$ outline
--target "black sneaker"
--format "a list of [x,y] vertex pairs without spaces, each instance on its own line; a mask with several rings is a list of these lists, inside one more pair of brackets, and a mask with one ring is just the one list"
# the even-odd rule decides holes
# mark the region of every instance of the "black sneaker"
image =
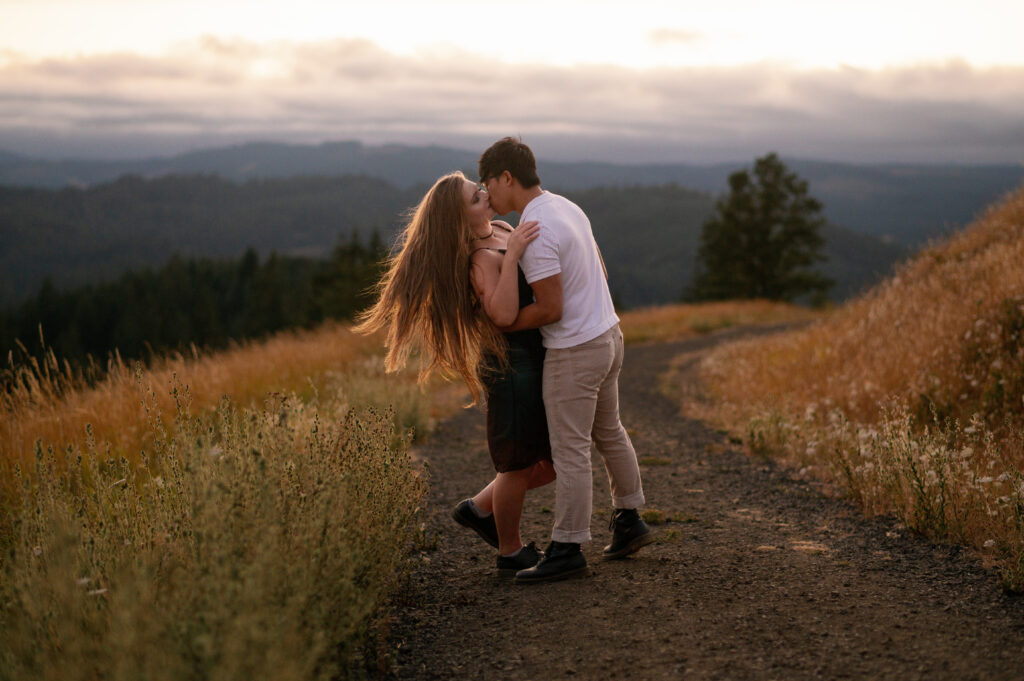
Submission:
[[613,515],[609,526],[613,531],[612,543],[604,548],[603,553],[605,559],[616,559],[625,557],[637,551],[641,548],[655,541],[654,534],[642,519],[636,509],[616,509]]
[[453,509],[452,516],[456,522],[475,531],[482,539],[494,548],[498,548],[499,544],[495,521],[493,513],[487,517],[481,518],[471,509],[470,498],[462,501]]
[[533,567],[515,572],[514,584],[529,584],[552,581],[585,576],[588,572],[586,561],[578,543],[565,543],[552,541],[548,547],[543,558]]
[[505,557],[499,554],[497,558],[497,567],[499,577],[503,579],[512,579],[518,571],[532,567],[536,565],[543,554],[537,549],[535,543],[531,542],[529,545],[522,547],[518,554],[512,557]]

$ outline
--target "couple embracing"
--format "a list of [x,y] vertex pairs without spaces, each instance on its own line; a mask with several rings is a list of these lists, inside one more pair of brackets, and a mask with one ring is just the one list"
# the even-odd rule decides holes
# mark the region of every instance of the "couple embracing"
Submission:
[[[388,370],[403,366],[414,343],[422,347],[421,377],[435,369],[462,377],[477,402],[486,395],[488,446],[497,475],[485,488],[453,509],[454,519],[498,549],[498,573],[524,585],[584,575],[588,569],[580,544],[591,540],[592,488],[591,443],[604,459],[614,507],[612,543],[603,550],[606,558],[623,558],[653,541],[653,535],[636,510],[644,501],[636,454],[619,417],[618,378],[623,358],[623,340],[607,283],[607,274],[585,213],[571,201],[542,189],[531,149],[519,140],[505,137],[488,148],[479,159],[480,185],[455,172],[438,179],[413,212],[378,287],[379,300],[361,315],[360,331],[386,330]],[[519,526],[526,491],[555,481],[556,503],[552,541],[543,553],[521,541]],[[492,218],[514,211],[522,215],[518,228]]]

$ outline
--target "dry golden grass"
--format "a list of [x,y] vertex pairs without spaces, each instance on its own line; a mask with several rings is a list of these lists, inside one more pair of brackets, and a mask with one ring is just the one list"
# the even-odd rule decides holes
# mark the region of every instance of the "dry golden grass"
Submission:
[[1007,197],[966,230],[916,256],[871,292],[809,327],[770,338],[735,344],[710,355],[701,366],[702,378],[713,398],[714,412],[704,415],[746,431],[748,444],[756,451],[786,458],[839,481],[872,512],[896,512],[911,525],[936,537],[972,544],[992,555],[1004,567],[1007,586],[1024,587],[1024,456],[1020,435],[1024,422],[1024,198],[1023,189]]
[[[214,408],[225,395],[242,407],[261,402],[268,393],[310,394],[329,384],[343,383],[356,402],[381,406],[387,402],[385,393],[404,395],[412,400],[417,391],[411,376],[385,377],[375,357],[382,351],[379,337],[353,334],[347,324],[329,323],[310,331],[286,331],[262,341],[247,342],[220,352],[189,357],[177,356],[166,358],[147,369],[134,368],[121,361],[110,362],[105,379],[90,388],[72,370],[52,357],[44,364],[8,368],[12,387],[0,396],[0,472],[7,478],[13,464],[29,462],[37,440],[61,450],[84,442],[88,423],[95,441],[109,446],[111,453],[133,458],[150,444],[144,401],[150,395],[159,411],[174,412],[174,391],[188,385],[193,409]],[[452,410],[458,398],[449,390],[439,392],[431,408],[423,396],[414,418],[421,426]],[[353,376],[364,376],[377,375],[381,381],[352,381]],[[400,411],[399,417],[407,422],[411,416]],[[379,389],[381,395],[368,394]]]
[[768,324],[811,320],[820,317],[822,312],[790,304],[759,300],[749,301],[733,301],[690,304],[679,304],[630,310],[620,315],[624,338],[627,343],[676,340],[687,338],[734,326]]
[[394,446],[392,418],[379,412],[346,410],[337,403],[274,397],[257,409],[239,409],[225,399],[214,413],[193,417],[185,398],[172,415],[175,428],[164,428],[158,415],[152,420],[153,450],[136,464],[87,447],[67,454],[40,450],[30,471],[17,478],[21,496],[0,557],[0,666],[3,678],[34,680],[263,678],[272,669],[273,678],[287,680],[366,678],[365,668],[379,672],[379,634],[374,624],[404,572],[425,485],[403,446]]
[[36,439],[60,449],[83,440],[86,424],[91,424],[94,438],[109,443],[114,453],[129,453],[145,447],[146,419],[142,401],[147,385],[155,389],[158,408],[173,412],[173,385],[189,385],[194,408],[214,407],[225,394],[243,406],[263,398],[268,391],[289,392],[310,390],[309,378],[342,368],[357,358],[369,355],[377,344],[374,340],[352,334],[345,325],[331,324],[314,331],[286,332],[258,342],[249,342],[225,351],[202,356],[165,358],[151,368],[139,371],[122,361],[111,362],[105,379],[89,388],[66,366],[52,358],[42,366],[24,366],[14,370],[14,387],[3,396],[0,408],[5,417],[0,425],[0,461],[6,466],[32,456]]
[[421,391],[414,371],[384,374],[379,338],[352,335],[346,326],[330,324],[314,331],[287,333],[205,356],[167,358],[147,370],[114,363],[105,379],[92,386],[59,363],[9,368],[0,415],[0,632],[0,677],[15,679],[157,679],[257,677],[270,668],[279,679],[335,679],[380,672],[387,659],[374,652],[383,630],[375,624],[400,580],[413,542],[426,480],[408,456],[408,440],[466,401],[466,390],[460,385],[435,383]]

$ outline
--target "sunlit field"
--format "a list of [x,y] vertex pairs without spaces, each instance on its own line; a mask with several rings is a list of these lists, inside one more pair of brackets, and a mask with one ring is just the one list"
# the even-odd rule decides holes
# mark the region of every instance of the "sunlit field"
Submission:
[[382,606],[401,582],[410,546],[419,540],[417,519],[426,482],[409,455],[409,441],[465,401],[465,391],[449,384],[418,388],[414,373],[384,374],[379,339],[355,336],[343,325],[327,325],[316,331],[286,333],[214,354],[168,358],[145,370],[113,361],[105,378],[92,386],[58,361],[8,368],[0,435],[3,478],[0,514],[0,668],[9,679],[123,679],[245,678],[273,668],[278,679],[332,679],[359,676],[378,664],[376,644],[387,631]]
[[[249,342],[218,353],[168,357],[145,369],[115,359],[107,364],[104,380],[89,386],[79,373],[51,355],[45,363],[32,362],[6,368],[7,390],[0,395],[3,419],[0,423],[0,463],[7,479],[12,464],[30,462],[37,440],[59,450],[83,444],[88,424],[92,439],[111,454],[135,460],[152,439],[146,409],[173,413],[175,396],[187,389],[193,411],[216,407],[225,396],[240,406],[259,404],[270,393],[310,396],[324,389],[334,390],[342,402],[381,404],[392,401],[405,404],[400,416],[406,426],[426,426],[436,415],[427,406],[427,399],[405,395],[418,392],[407,376],[385,378],[379,366],[380,338],[354,335],[346,325],[331,323],[313,331],[282,332],[264,341]],[[377,373],[383,381],[379,389],[364,379]]]
[[1024,302],[1024,191],[1016,192],[990,210],[962,233],[931,247],[902,266],[895,275],[865,295],[813,325],[778,336],[731,345],[711,354],[700,368],[710,401],[688,403],[688,408],[745,433],[747,443],[754,453],[783,458],[807,473],[836,482],[869,513],[893,513],[910,526],[936,539],[970,545],[1000,567],[1007,588],[1024,589]]
[[809,308],[783,303],[756,300],[752,301],[733,301],[692,304],[677,304],[631,310],[620,314],[624,338],[627,343],[680,340],[731,327],[808,321],[822,317],[822,312]]

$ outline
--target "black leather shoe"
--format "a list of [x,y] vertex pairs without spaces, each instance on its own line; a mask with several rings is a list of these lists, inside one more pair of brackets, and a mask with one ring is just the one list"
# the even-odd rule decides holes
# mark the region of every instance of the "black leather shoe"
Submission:
[[505,579],[512,579],[518,571],[533,567],[537,564],[543,554],[537,549],[535,543],[533,541],[528,545],[523,547],[515,557],[504,557],[499,554],[497,558],[497,567],[499,577]]
[[498,548],[499,544],[495,521],[493,513],[487,517],[481,518],[471,509],[470,498],[462,501],[453,509],[452,516],[456,522],[475,531],[482,539],[494,548]]
[[583,576],[588,573],[587,563],[578,543],[565,543],[552,541],[548,547],[543,558],[533,567],[515,573],[514,584],[529,584],[553,581]]
[[610,523],[610,527],[613,531],[612,543],[604,548],[603,553],[605,559],[616,559],[625,557],[637,551],[655,540],[654,534],[642,519],[636,509],[616,509]]

